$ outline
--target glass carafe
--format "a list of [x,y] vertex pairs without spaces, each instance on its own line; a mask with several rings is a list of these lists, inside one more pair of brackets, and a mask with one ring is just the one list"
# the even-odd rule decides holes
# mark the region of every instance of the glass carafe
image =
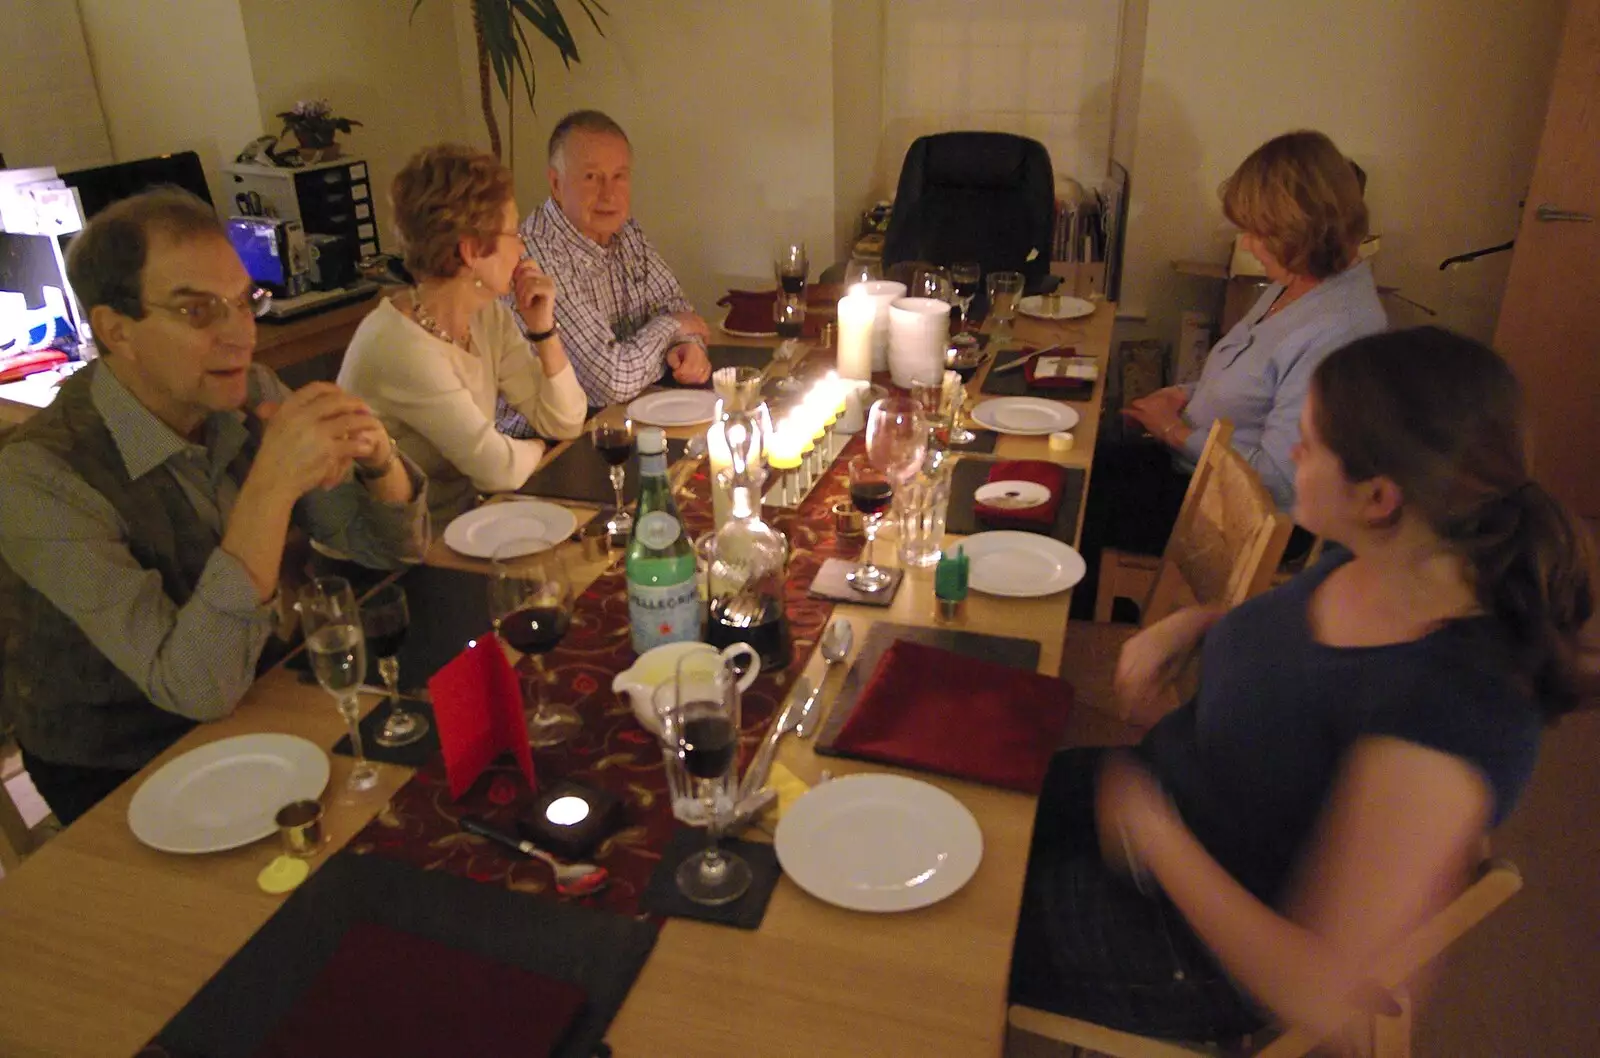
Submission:
[[734,411],[723,423],[732,465],[722,473],[727,480],[731,502],[730,516],[718,529],[709,546],[707,641],[720,649],[734,643],[747,643],[759,653],[764,671],[786,668],[791,657],[784,598],[788,545],[784,535],[761,519],[760,495],[766,475],[759,462],[760,440],[753,415]]

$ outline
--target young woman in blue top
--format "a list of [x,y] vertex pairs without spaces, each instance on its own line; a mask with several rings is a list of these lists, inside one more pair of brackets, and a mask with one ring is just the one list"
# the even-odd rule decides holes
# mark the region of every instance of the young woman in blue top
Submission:
[[[1149,435],[1099,445],[1081,536],[1081,548],[1092,572],[1103,546],[1153,555],[1162,551],[1212,424],[1223,417],[1234,423],[1233,446],[1251,463],[1282,510],[1293,509],[1295,474],[1291,454],[1300,432],[1300,413],[1313,371],[1332,350],[1387,326],[1369,264],[1358,259],[1358,247],[1368,231],[1368,215],[1355,167],[1324,134],[1301,130],[1276,137],[1255,150],[1220,188],[1224,215],[1243,232],[1244,246],[1262,262],[1271,283],[1255,304],[1210,352],[1198,382],[1169,386],[1123,408],[1126,421]],[[1096,577],[1092,575],[1074,594],[1078,616],[1090,617]],[[1292,551],[1310,544],[1303,534]]]
[[[1450,899],[1480,854],[1482,836],[1511,810],[1531,773],[1543,725],[1574,704],[1578,633],[1593,611],[1589,541],[1566,511],[1527,476],[1517,383],[1505,363],[1485,346],[1441,330],[1428,328],[1364,337],[1329,356],[1314,373],[1295,451],[1297,521],[1339,546],[1299,578],[1228,613],[1193,607],[1156,624],[1129,641],[1118,664],[1117,692],[1137,722],[1154,725],[1134,752],[1073,751],[1057,756],[1041,797],[1013,966],[1013,999],[1136,1032],[1217,1040],[1249,1031],[1268,1019],[1332,1032],[1375,998],[1362,973],[1373,957]],[[1203,639],[1202,678],[1196,698],[1161,717],[1162,690]]]

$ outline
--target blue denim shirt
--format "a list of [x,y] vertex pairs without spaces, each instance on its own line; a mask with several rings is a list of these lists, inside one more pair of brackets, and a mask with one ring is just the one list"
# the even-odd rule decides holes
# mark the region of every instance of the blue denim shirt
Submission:
[[1290,452],[1299,439],[1299,419],[1314,369],[1329,353],[1354,340],[1383,330],[1387,324],[1369,264],[1363,261],[1327,279],[1269,319],[1262,319],[1285,287],[1273,283],[1238,323],[1212,348],[1198,382],[1184,387],[1190,399],[1181,416],[1192,431],[1179,458],[1190,469],[1197,463],[1213,421],[1226,417],[1234,423],[1233,446],[1253,465],[1282,510],[1289,511],[1294,501],[1294,469]]

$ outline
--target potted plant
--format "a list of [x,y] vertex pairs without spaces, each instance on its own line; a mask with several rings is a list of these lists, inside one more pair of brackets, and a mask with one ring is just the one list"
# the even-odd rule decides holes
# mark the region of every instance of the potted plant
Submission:
[[353,127],[361,125],[359,121],[335,115],[328,101],[324,100],[298,101],[293,108],[277,115],[284,123],[282,135],[293,133],[302,160],[308,163],[338,157],[339,149],[335,139],[337,133],[349,133]]
[[[512,102],[512,75],[519,75],[523,81],[529,105],[533,107],[535,91],[534,58],[529,44],[528,27],[555,45],[565,66],[581,61],[576,44],[557,0],[471,0],[477,59],[480,103],[494,155],[503,158],[500,133],[494,110],[490,84],[491,72],[509,106]],[[598,0],[576,0],[579,6],[597,31],[603,34],[596,16],[609,14]],[[411,13],[413,17],[424,0],[413,0]]]

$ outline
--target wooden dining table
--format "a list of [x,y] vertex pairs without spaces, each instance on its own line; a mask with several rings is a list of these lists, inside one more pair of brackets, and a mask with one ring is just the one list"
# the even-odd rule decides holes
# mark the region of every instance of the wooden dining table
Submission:
[[[781,878],[759,928],[753,931],[671,918],[606,1037],[619,1058],[708,1055],[998,1056],[1004,1047],[1008,970],[1035,806],[1032,796],[931,774],[902,772],[946,790],[972,812],[982,833],[983,857],[971,881],[949,898],[919,910],[890,914],[863,914],[826,904]],[[257,680],[231,717],[196,728],[0,883],[0,1055],[12,1058],[131,1055],[150,1039],[282,904],[256,887],[256,874],[280,852],[275,838],[226,852],[193,856],[163,854],[138,843],[126,823],[130,800],[141,783],[164,763],[206,742],[250,732],[287,732],[331,747],[344,729],[326,694],[280,666]],[[1090,467],[1108,366],[1114,304],[1099,302],[1092,316],[1067,323],[1017,318],[1017,342],[1073,344],[1100,364],[1100,379],[1090,400],[1074,403],[1080,418],[1072,451],[1050,454],[1045,438],[1002,436],[993,454],[1003,458],[1050,458],[1069,466]],[[971,595],[960,628],[1039,642],[1039,672],[1057,676],[1067,629],[1069,593],[1030,600]],[[332,754],[325,827],[330,849],[346,844],[411,776],[410,769],[385,764],[378,789],[351,802],[342,792],[350,758]],[[912,570],[887,609],[840,603],[834,612],[854,625],[857,650],[875,621],[934,625],[931,571]],[[814,754],[811,743],[790,737],[782,743],[779,759],[796,777],[815,784],[826,767],[836,776],[898,768]],[[1067,744],[1110,744],[1130,737],[1121,723],[1080,703],[1070,719]],[[469,569],[487,568],[434,542],[427,562]],[[606,561],[584,562],[575,544],[565,544],[580,582],[598,576]],[[824,679],[824,659],[813,656],[805,670],[812,682]],[[824,705],[837,693],[843,665],[822,689]],[[580,521],[595,511],[573,504]],[[983,373],[968,383],[975,399]]]

